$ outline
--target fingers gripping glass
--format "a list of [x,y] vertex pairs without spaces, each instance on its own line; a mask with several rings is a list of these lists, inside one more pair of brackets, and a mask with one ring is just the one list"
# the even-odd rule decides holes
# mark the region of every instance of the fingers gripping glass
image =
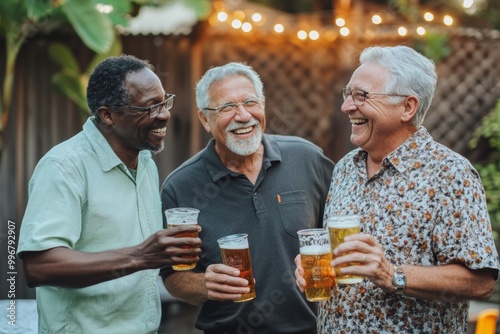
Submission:
[[351,96],[356,106],[362,106],[367,98],[369,98],[368,95],[380,95],[389,96],[408,97],[408,95],[403,95],[391,93],[373,92],[367,92],[359,89],[355,89],[351,90],[351,89],[347,87],[342,89],[343,98],[344,102],[349,96]]
[[254,98],[250,98],[243,102],[235,103],[227,103],[213,108],[207,107],[202,109],[205,110],[214,111],[217,113],[226,115],[234,113],[237,111],[240,105],[244,107],[248,112],[253,112],[261,110],[261,99]]
[[163,108],[165,108],[169,111],[173,106],[175,98],[175,94],[167,94],[165,95],[165,99],[163,102],[153,105],[149,107],[141,107],[125,105],[112,105],[108,107],[123,107],[135,110],[146,113],[148,113],[148,114],[150,118],[154,118],[158,116]]

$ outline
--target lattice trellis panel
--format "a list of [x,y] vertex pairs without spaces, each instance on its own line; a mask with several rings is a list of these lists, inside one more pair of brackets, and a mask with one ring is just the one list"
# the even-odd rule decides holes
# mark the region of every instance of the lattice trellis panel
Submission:
[[435,140],[439,141],[457,152],[467,155],[471,154],[468,144],[475,128],[479,126],[483,116],[492,110],[500,96],[500,38],[486,38],[482,35],[474,37],[453,37],[451,41],[452,53],[448,58],[438,64],[438,83],[434,100],[424,123],[431,132]]
[[[349,126],[339,111],[341,103],[340,88],[348,82],[350,76],[358,65],[357,57],[364,48],[370,45],[389,45],[402,44],[411,45],[410,41],[395,39],[364,40],[344,42],[295,43],[284,38],[270,38],[228,33],[215,33],[206,35],[202,43],[203,71],[214,65],[221,65],[231,61],[246,61],[260,74],[264,83],[267,102],[267,132],[302,136],[314,142],[323,148],[328,155],[336,160],[352,148],[348,140]],[[450,40],[451,55],[439,62],[437,67],[439,79],[433,103],[423,123],[437,141],[470,158],[475,156],[468,146],[473,130],[480,124],[482,117],[492,109],[500,96],[500,38],[492,34],[476,32],[473,36],[465,35],[464,31],[458,31]]]
[[330,116],[334,108],[333,83],[338,66],[335,60],[336,48],[332,45],[321,45],[295,44],[284,39],[248,38],[236,38],[233,34],[212,36],[209,43],[204,43],[203,60],[205,69],[215,65],[221,65],[231,61],[245,61],[259,73],[264,84],[266,99],[267,127],[266,132],[271,133],[297,135],[308,139],[323,147],[328,146],[328,139],[327,132],[331,131],[331,125]]

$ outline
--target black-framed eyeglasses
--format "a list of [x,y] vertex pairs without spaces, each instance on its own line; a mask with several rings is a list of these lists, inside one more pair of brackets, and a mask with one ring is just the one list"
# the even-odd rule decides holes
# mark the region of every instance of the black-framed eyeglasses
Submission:
[[173,106],[175,98],[175,94],[167,94],[169,93],[165,94],[165,99],[163,102],[153,105],[149,107],[141,107],[125,105],[111,105],[108,107],[123,107],[135,110],[146,113],[147,112],[150,118],[156,118],[160,113],[163,108],[166,108],[168,112]]
[[352,98],[354,103],[358,106],[362,106],[367,98],[369,98],[368,95],[379,95],[390,96],[407,97],[410,95],[404,95],[391,93],[375,92],[370,92],[364,91],[360,89],[355,89],[351,90],[350,88],[346,87],[342,89],[343,100],[345,101],[350,95]]
[[213,108],[209,107],[203,108],[203,110],[215,111],[216,113],[221,114],[228,115],[234,113],[238,110],[239,106],[243,106],[248,112],[253,112],[262,110],[262,99],[256,98],[250,98],[242,102],[236,103],[226,103],[222,105]]

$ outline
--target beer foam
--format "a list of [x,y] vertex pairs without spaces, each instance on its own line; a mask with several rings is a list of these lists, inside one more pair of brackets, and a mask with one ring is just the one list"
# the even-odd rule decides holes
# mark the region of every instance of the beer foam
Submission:
[[327,243],[326,245],[312,245],[304,246],[300,248],[300,254],[307,255],[319,255],[327,253],[331,252],[330,251],[330,247]]
[[225,249],[237,250],[241,249],[245,249],[249,248],[248,243],[249,242],[243,243],[235,243],[227,242],[229,243],[225,243],[219,247]]
[[360,226],[360,220],[358,219],[347,218],[344,220],[339,220],[329,219],[327,223],[329,228],[351,228]]

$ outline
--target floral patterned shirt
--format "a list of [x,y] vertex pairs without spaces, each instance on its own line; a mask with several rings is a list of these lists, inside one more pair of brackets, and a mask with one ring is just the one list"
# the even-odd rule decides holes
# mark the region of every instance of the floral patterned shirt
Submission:
[[[461,263],[471,269],[490,268],[499,269],[499,261],[491,231],[491,226],[486,206],[484,190],[478,174],[468,160],[433,140],[425,128],[421,128],[384,159],[381,170],[368,179],[366,164],[367,152],[360,149],[352,151],[339,161],[334,170],[325,209],[325,220],[332,215],[343,214],[360,214],[362,222],[361,232],[372,234],[381,245],[388,260],[393,264],[402,265],[436,266],[452,263]],[[336,285],[329,301],[321,302],[318,320],[318,333],[466,333],[468,318],[469,301],[457,301],[453,295],[443,295],[441,299],[430,301],[384,292],[365,278],[362,283],[351,285]]]

